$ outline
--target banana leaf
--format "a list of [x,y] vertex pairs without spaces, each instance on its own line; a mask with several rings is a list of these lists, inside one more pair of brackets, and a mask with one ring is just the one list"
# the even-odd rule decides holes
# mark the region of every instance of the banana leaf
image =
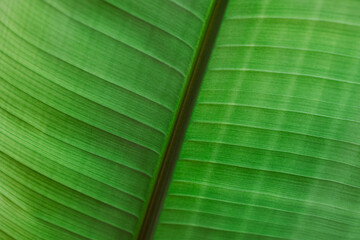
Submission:
[[360,239],[360,2],[356,0],[142,0],[0,0],[0,239],[32,240],[83,239],[105,240],[122,239],[190,240],[247,239],[281,239],[314,240]]

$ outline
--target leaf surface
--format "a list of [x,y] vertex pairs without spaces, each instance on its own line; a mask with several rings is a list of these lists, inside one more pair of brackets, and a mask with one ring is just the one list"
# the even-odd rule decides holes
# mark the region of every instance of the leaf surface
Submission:
[[224,239],[297,239],[301,240],[356,239],[360,238],[360,164],[359,160],[360,130],[360,30],[360,1],[323,1],[307,0],[303,1],[269,0],[230,0],[220,30],[195,107],[155,235],[155,239],[205,239],[209,240]]
[[153,183],[171,132],[188,78],[212,1],[208,0],[195,2],[184,0],[125,1],[75,0],[58,1],[48,0],[1,0],[0,5],[0,153],[1,164],[0,173],[0,222],[1,228],[0,239],[131,239],[136,237],[153,187]]

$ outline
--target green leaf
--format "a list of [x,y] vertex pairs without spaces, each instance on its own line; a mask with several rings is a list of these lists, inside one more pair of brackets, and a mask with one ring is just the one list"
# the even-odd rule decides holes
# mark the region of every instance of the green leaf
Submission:
[[339,1],[331,0],[327,1],[247,0],[242,1],[230,0],[216,42],[200,91],[160,219],[155,239],[208,239],[297,239],[301,240],[360,239],[360,164],[359,160],[360,130],[360,74],[359,70],[360,62],[360,2],[351,0]]
[[162,0],[149,1],[73,0],[60,1],[41,0],[2,0],[0,4],[0,157],[1,161],[0,178],[0,211],[1,239],[132,239],[137,235],[151,194],[157,171],[160,165],[187,82],[188,74],[191,70],[211,3],[207,1],[194,2],[185,0],[168,1]]
[[[282,239],[311,240],[360,239],[360,70],[360,2],[356,0],[234,0],[190,0],[0,0],[0,239],[50,239],[150,239],[156,226],[155,239],[173,240],[208,239]],[[212,44],[221,21],[221,27],[214,49]],[[167,194],[166,189],[176,162],[175,171]],[[194,98],[205,72],[199,95]],[[187,119],[192,111],[192,116],[186,133]],[[165,203],[160,213],[160,207],[165,197]],[[221,20],[224,7],[226,16]]]

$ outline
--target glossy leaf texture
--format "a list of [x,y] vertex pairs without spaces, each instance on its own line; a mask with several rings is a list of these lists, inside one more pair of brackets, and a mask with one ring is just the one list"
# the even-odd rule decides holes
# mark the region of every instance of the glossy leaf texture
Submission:
[[216,42],[185,138],[156,232],[155,239],[207,240],[228,239],[282,239],[315,240],[360,239],[360,2],[353,0],[338,1],[334,0],[230,0]]
[[0,0],[0,171],[0,239],[131,239],[136,236],[152,189],[153,180],[165,149],[193,61],[212,1],[164,0],[141,1],[119,0]]

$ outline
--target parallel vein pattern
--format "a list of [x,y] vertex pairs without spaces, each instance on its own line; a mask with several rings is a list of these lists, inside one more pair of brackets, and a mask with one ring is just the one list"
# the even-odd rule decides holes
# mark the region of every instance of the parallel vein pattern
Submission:
[[181,97],[211,1],[165,0],[142,1],[82,0],[1,0],[0,5],[0,191],[0,239],[133,239],[141,222],[152,187],[152,183],[161,159]]
[[360,27],[360,2],[353,0],[336,1],[332,0],[230,0],[225,15],[185,139],[165,203],[157,230],[155,239],[205,239],[209,240],[224,239],[292,239],[305,240],[360,239]]

